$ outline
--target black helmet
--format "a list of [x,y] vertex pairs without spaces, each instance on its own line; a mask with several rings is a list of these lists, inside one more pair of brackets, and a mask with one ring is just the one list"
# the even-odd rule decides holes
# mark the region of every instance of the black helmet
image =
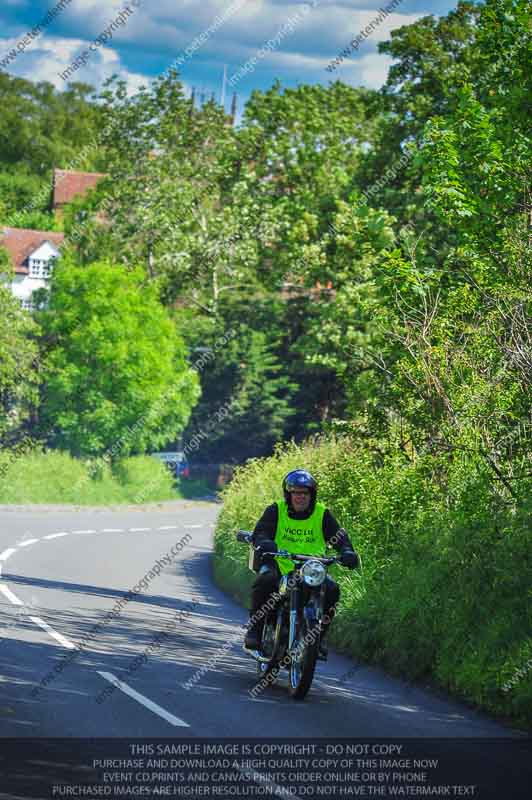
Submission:
[[303,469],[297,469],[289,472],[285,477],[282,484],[285,502],[290,506],[290,501],[289,492],[301,488],[306,488],[310,490],[311,498],[311,507],[313,506],[316,500],[317,492],[317,482],[309,472]]

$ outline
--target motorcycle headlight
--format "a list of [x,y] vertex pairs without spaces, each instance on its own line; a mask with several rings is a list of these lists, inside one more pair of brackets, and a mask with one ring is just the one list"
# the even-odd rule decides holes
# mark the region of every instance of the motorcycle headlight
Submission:
[[325,579],[326,575],[326,570],[323,564],[318,561],[310,560],[305,563],[301,569],[301,573],[306,584],[313,587],[319,586]]

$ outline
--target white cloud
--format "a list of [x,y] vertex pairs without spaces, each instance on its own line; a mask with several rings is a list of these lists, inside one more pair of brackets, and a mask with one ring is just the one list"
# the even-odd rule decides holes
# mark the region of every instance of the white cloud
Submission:
[[[389,57],[375,53],[376,42],[388,39],[392,29],[411,24],[431,11],[401,14],[401,5],[382,20],[353,53],[346,57],[333,73],[325,71],[325,67],[370,23],[377,18],[389,0],[319,0],[318,5],[302,15],[303,4],[310,7],[312,0],[199,0],[139,0],[138,8],[131,5],[132,0],[74,0],[65,11],[69,29],[76,38],[52,37],[52,28],[6,68],[17,74],[36,80],[48,80],[61,89],[65,85],[59,75],[89,43],[106,30],[121,11],[130,6],[132,13],[97,52],[92,52],[89,62],[73,74],[70,80],[81,80],[99,87],[110,74],[116,73],[126,80],[132,91],[150,79],[141,73],[146,63],[162,72],[202,33],[207,31],[217,17],[233,9],[224,22],[214,30],[183,64],[180,70],[190,84],[219,82],[223,64],[228,64],[228,77],[234,75],[269,39],[273,38],[286,22],[300,14],[304,19],[289,33],[284,35],[277,49],[266,53],[254,73],[255,85],[274,75],[284,81],[310,82],[336,80],[373,87],[382,85],[390,62]],[[138,66],[139,72],[130,72],[121,61],[120,53],[126,44],[129,58]],[[13,39],[0,41],[0,55],[17,41]],[[249,88],[254,82],[250,75],[245,84]],[[447,0],[431,0],[436,7]]]
[[366,87],[376,89],[380,88],[386,80],[389,68],[393,61],[388,55],[376,53],[370,53],[357,60],[354,65],[358,79],[358,82]]
[[346,57],[333,73],[324,71],[327,65],[360,33],[373,21],[379,17],[378,10],[354,10],[349,16],[349,29],[341,19],[332,19],[319,14],[324,11],[328,16],[329,10],[317,8],[310,13],[287,35],[282,38],[277,48],[258,55],[264,43],[268,41],[268,33],[263,33],[263,38],[257,46],[246,45],[239,48],[239,63],[231,66],[229,75],[237,77],[233,85],[237,87],[239,69],[255,56],[259,59],[254,68],[248,71],[248,76],[254,73],[257,79],[263,71],[285,78],[328,81],[338,79],[354,85],[362,85],[372,88],[379,88],[385,82],[392,59],[388,56],[375,52],[375,44],[388,38],[390,31],[402,25],[412,24],[422,15],[416,14],[404,15],[392,13],[383,19],[367,36],[351,54]]
[[347,15],[350,24],[346,25],[346,15],[340,15],[332,21],[332,25],[328,25],[327,46],[334,41],[341,48],[345,47],[352,38],[361,33],[374,20],[376,25],[367,37],[367,41],[382,41],[388,38],[392,30],[413,23],[423,15],[422,13],[411,14],[391,13],[379,22],[382,16],[377,9],[358,9]]
[[[328,3],[323,1],[303,14],[303,6],[311,7],[310,1],[276,3],[271,0],[201,0],[181,0],[177,6],[175,0],[160,0],[155,4],[140,0],[140,5],[113,36],[117,43],[127,42],[147,52],[157,51],[171,61],[191,43],[194,38],[208,29],[219,14],[235,9],[206,41],[193,57],[195,61],[220,56],[233,63],[244,61],[251,56],[289,20],[299,15],[303,19],[281,45],[281,49],[294,49],[307,55],[328,53],[330,59],[379,14],[378,7],[387,4],[381,0],[359,0],[360,8],[353,8],[352,0],[348,8],[341,2]],[[76,19],[86,38],[96,38],[128,3],[124,0],[110,5],[108,0],[76,0]],[[392,29],[412,23],[423,14],[390,13],[368,37],[369,42],[387,39]],[[289,40],[298,44],[291,47]]]
[[[30,49],[18,55],[8,68],[10,73],[35,81],[48,81],[61,90],[66,88],[68,80],[88,83],[99,88],[104,80],[115,73],[126,82],[130,93],[134,93],[142,84],[148,85],[150,77],[130,71],[122,64],[119,54],[111,47],[100,47],[91,54],[86,64],[75,71],[66,82],[59,75],[83,52],[88,49],[89,41],[48,36],[41,39]],[[17,44],[18,38],[0,39],[0,53],[7,53]]]

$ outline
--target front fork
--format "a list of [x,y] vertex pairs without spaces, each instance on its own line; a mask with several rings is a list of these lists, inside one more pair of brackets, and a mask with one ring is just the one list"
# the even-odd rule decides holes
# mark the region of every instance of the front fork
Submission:
[[[321,584],[320,591],[312,591],[312,597],[303,607],[303,611],[307,621],[307,630],[312,629],[316,623],[320,625],[320,635],[321,633],[321,624],[323,613],[325,594],[325,581]],[[294,644],[297,638],[297,622],[298,616],[302,602],[303,591],[301,586],[296,585],[292,589],[290,595],[289,628],[289,635],[288,648],[289,652],[293,651]]]

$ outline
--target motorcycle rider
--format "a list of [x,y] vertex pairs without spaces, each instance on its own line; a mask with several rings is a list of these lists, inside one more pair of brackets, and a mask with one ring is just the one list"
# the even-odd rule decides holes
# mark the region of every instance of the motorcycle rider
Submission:
[[[292,553],[323,555],[328,542],[341,554],[341,564],[354,570],[359,564],[359,559],[345,530],[341,528],[331,512],[321,503],[317,501],[317,482],[308,471],[299,468],[287,473],[282,484],[284,498],[266,508],[253,530],[252,541],[262,553],[285,549]],[[263,557],[259,573],[252,586],[250,618],[244,644],[247,649],[256,650],[260,647],[260,641],[264,619],[258,612],[268,601],[269,597],[278,590],[280,578],[294,569],[294,562],[278,557]],[[333,579],[327,576],[326,581],[321,639],[318,653],[323,660],[327,658],[326,634],[333,618],[340,595],[340,589]]]

